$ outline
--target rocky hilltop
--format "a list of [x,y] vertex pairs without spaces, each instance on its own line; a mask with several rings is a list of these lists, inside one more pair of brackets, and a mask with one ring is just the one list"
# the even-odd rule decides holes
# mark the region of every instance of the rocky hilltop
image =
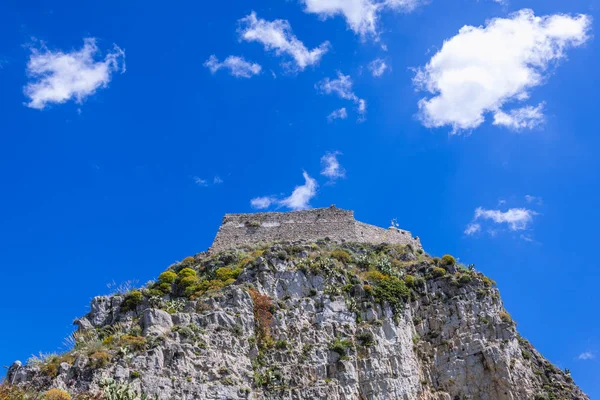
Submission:
[[78,320],[71,351],[12,365],[0,390],[0,399],[273,399],[396,399],[415,400],[508,399],[512,400],[589,399],[573,382],[568,372],[556,368],[517,333],[514,322],[505,310],[494,282],[472,266],[458,265],[453,256],[433,257],[412,244],[360,243],[324,238],[309,242],[303,240],[243,246],[201,253],[173,265],[145,287],[119,294],[93,298],[90,312]]

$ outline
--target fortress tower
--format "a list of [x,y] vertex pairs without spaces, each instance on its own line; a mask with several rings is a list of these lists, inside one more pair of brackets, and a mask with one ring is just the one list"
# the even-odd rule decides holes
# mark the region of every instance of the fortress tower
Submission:
[[422,248],[419,237],[412,237],[410,232],[393,227],[386,229],[360,222],[355,220],[353,211],[332,207],[288,212],[272,212],[248,214],[226,214],[211,247],[210,251],[218,251],[246,246],[253,246],[275,242],[314,242],[318,240],[327,238],[338,243],[344,242],[404,244],[411,244],[415,249]]

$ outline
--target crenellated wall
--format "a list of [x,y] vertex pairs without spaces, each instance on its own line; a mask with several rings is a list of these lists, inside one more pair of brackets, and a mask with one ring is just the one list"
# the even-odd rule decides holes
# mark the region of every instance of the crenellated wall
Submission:
[[226,214],[213,243],[210,251],[218,251],[245,246],[252,246],[275,242],[312,242],[326,238],[336,242],[358,242],[371,243],[410,244],[417,248],[421,248],[419,237],[413,238],[410,232],[391,227],[386,229],[363,223],[355,220],[353,211],[340,209],[333,207],[289,212],[272,212],[248,214]]

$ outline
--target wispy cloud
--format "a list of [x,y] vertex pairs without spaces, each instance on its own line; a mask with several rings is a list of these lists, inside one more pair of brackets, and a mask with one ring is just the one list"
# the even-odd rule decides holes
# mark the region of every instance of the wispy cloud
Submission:
[[363,120],[366,113],[366,101],[358,97],[353,90],[353,81],[349,75],[345,75],[338,71],[338,75],[336,79],[325,78],[316,84],[315,88],[322,93],[327,94],[335,94],[343,99],[352,101],[356,104],[358,113],[360,114],[359,120]]
[[265,196],[263,197],[258,197],[251,199],[250,203],[253,208],[258,209],[266,209],[277,202],[277,199],[273,197]]
[[51,50],[41,43],[41,48],[31,48],[31,53],[26,70],[28,76],[30,80],[24,88],[24,93],[30,100],[26,105],[31,108],[43,110],[47,105],[52,103],[61,104],[73,99],[78,103],[82,103],[87,97],[95,93],[97,89],[107,87],[112,77],[113,72],[120,71],[125,73],[125,66],[124,62],[125,52],[114,44],[112,51],[108,52],[103,59],[95,60],[99,51],[95,38],[85,38],[83,47],[79,50],[74,50],[70,52],[56,51]]
[[498,125],[507,127],[516,131],[527,129],[532,129],[544,123],[545,119],[543,112],[544,103],[540,103],[537,107],[527,106],[511,110],[507,113],[501,110],[497,110],[494,115],[493,125]]
[[513,107],[510,102],[519,102],[529,99],[531,89],[545,83],[548,77],[547,68],[565,57],[565,50],[584,44],[588,39],[591,26],[591,17],[584,15],[573,16],[562,14],[538,17],[530,9],[524,9],[505,18],[490,19],[485,26],[463,26],[457,35],[445,41],[442,47],[423,68],[418,69],[414,81],[417,88],[431,93],[433,97],[420,99],[419,104],[419,115],[423,124],[428,127],[450,126],[455,133],[476,128],[484,122],[486,112],[494,115],[494,124],[518,130],[532,128],[543,122],[543,103],[536,106],[530,105],[504,110],[505,107]]
[[273,205],[282,206],[294,210],[301,210],[310,208],[310,201],[317,193],[318,184],[315,179],[311,178],[306,172],[303,172],[303,176],[305,180],[304,184],[295,187],[291,195],[282,199],[279,199],[273,196],[265,196],[253,198],[250,202],[252,207],[259,209],[266,209]]
[[219,176],[215,176],[212,180],[205,179],[194,175],[193,179],[196,184],[197,185],[203,187],[207,187],[209,186],[223,183],[223,181]]
[[423,0],[301,0],[305,5],[305,12],[317,14],[323,19],[340,15],[344,17],[350,29],[363,38],[369,36],[378,39],[379,23],[380,14],[386,10],[410,12],[419,5],[426,2]]
[[389,65],[382,59],[378,58],[369,63],[368,67],[374,77],[380,77],[389,69]]
[[341,153],[336,151],[337,152],[329,152],[324,155],[321,159],[322,168],[321,175],[325,176],[330,179],[330,182],[335,182],[337,179],[345,177],[345,170],[340,164],[337,158],[338,155],[341,155]]
[[327,117],[330,122],[336,119],[346,119],[348,115],[345,107],[335,110],[328,115],[328,117]]
[[310,50],[293,34],[292,29],[288,21],[279,19],[272,21],[257,18],[257,14],[253,11],[247,16],[239,20],[240,26],[238,31],[240,35],[240,39],[250,42],[255,41],[263,44],[265,50],[272,50],[279,56],[286,54],[294,60],[295,65],[297,70],[302,70],[309,66],[318,64],[324,54],[328,51],[330,46],[328,41],[324,42],[319,46]]
[[595,359],[595,354],[589,351],[588,351],[580,354],[578,357],[579,360],[590,360]]
[[[540,215],[536,211],[523,207],[515,207],[502,210],[500,209],[488,209],[478,206],[475,210],[474,215],[471,221],[464,230],[464,234],[468,236],[472,236],[484,231],[488,232],[491,237],[495,237],[504,230],[515,232],[519,232],[519,238],[524,241],[529,242],[536,242],[528,231],[532,224],[535,216]],[[532,196],[526,196],[526,201],[529,203],[538,199]],[[500,200],[498,206],[501,207],[507,203],[505,200]]]
[[223,62],[219,62],[218,58],[212,54],[204,64],[213,74],[219,70],[224,68],[228,70],[232,76],[245,78],[249,78],[260,73],[262,68],[259,64],[246,61],[243,57],[233,56],[228,56]]
[[525,200],[530,204],[534,203],[538,205],[542,205],[543,203],[543,199],[540,197],[529,195],[525,195]]
[[208,181],[205,179],[203,179],[198,177],[194,177],[194,182],[199,186],[208,186]]
[[478,207],[475,211],[475,216],[473,220],[484,219],[490,220],[498,224],[507,224],[511,230],[515,231],[526,229],[528,225],[532,222],[533,218],[537,213],[531,210],[523,208],[512,208],[504,212],[497,210],[488,210]]
[[473,235],[481,231],[481,225],[477,223],[471,223],[467,225],[467,227],[464,232],[467,235]]

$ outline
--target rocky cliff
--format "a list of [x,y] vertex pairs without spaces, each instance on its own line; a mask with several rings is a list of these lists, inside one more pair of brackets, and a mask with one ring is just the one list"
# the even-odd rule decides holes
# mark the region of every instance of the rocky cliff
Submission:
[[565,371],[558,370],[519,335],[509,314],[505,311],[494,282],[470,266],[458,265],[452,257],[434,258],[409,245],[337,244],[328,240],[309,244],[279,244],[197,255],[172,266],[144,288],[117,295],[93,298],[90,313],[76,321],[78,327],[71,352],[12,365],[0,393],[0,398],[34,398],[44,392],[47,399],[312,399],[429,399],[434,400],[487,399],[587,399]]

